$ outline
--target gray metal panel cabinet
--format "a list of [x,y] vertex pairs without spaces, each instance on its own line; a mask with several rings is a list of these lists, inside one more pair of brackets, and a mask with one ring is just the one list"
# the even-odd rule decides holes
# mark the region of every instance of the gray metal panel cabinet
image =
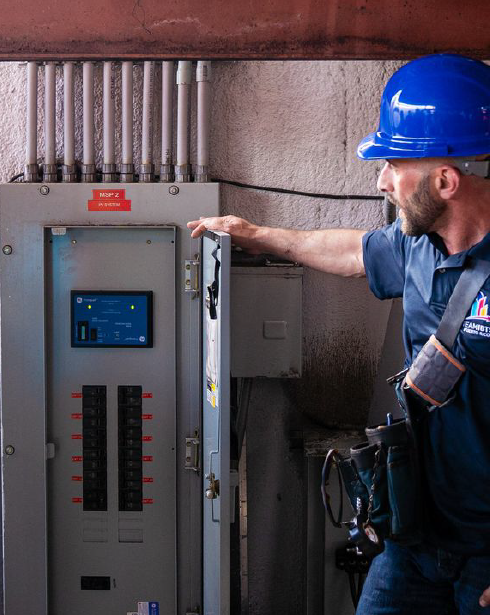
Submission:
[[278,266],[254,267],[245,266],[232,267],[231,284],[231,374],[235,377],[297,378],[301,376],[302,318],[302,282],[303,270],[300,266]]

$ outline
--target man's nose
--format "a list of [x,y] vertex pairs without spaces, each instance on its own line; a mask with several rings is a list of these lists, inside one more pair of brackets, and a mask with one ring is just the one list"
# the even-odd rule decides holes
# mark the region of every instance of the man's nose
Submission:
[[393,192],[393,186],[391,178],[391,172],[388,161],[383,167],[378,177],[377,183],[377,187],[379,191],[385,192],[389,192],[389,193]]

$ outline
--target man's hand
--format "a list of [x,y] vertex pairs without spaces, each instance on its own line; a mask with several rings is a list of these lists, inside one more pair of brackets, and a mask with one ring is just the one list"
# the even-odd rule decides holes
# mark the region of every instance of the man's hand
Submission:
[[483,593],[480,597],[479,602],[480,606],[482,607],[486,607],[490,606],[490,587],[488,587]]
[[260,231],[260,227],[251,223],[244,219],[229,215],[230,216],[202,218],[198,220],[188,222],[187,227],[192,230],[191,238],[199,238],[206,230],[217,231],[222,231],[230,234],[235,245],[244,249],[248,252],[254,254],[258,254],[262,252],[259,239]]

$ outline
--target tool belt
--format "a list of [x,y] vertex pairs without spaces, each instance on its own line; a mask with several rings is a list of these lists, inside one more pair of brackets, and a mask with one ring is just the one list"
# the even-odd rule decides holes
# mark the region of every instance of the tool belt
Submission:
[[[416,544],[421,541],[426,527],[424,494],[425,490],[422,445],[428,413],[436,408],[441,408],[454,398],[457,383],[466,369],[450,352],[465,317],[475,297],[490,273],[490,261],[470,260],[462,273],[451,296],[438,328],[423,347],[409,368],[387,380],[393,386],[405,417],[394,421],[389,413],[386,423],[365,428],[367,440],[351,448],[349,456],[344,458],[335,448],[328,451],[323,468],[321,491],[326,510],[334,526],[339,527],[346,525],[357,549],[369,558],[383,551],[385,537],[404,544]],[[338,515],[334,515],[327,489],[330,473],[334,463],[337,467],[341,497]],[[344,487],[355,515],[350,521],[342,522],[342,486]]]

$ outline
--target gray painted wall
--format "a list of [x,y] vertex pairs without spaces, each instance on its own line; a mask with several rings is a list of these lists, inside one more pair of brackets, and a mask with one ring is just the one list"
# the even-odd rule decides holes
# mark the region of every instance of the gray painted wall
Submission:
[[[304,281],[304,377],[300,382],[258,381],[253,389],[247,439],[249,494],[249,590],[251,615],[300,614],[304,609],[305,505],[304,459],[301,450],[290,448],[290,431],[300,429],[305,420],[331,426],[365,425],[391,304],[378,302],[369,292],[365,280],[345,280],[306,269]],[[376,127],[380,95],[387,79],[400,63],[389,62],[338,62],[224,62],[214,64],[214,94],[212,128],[212,176],[256,184],[317,192],[374,194],[378,164],[358,161],[354,151],[359,140]],[[329,201],[223,187],[222,214],[238,214],[261,224],[293,227],[298,229],[333,227],[374,228],[383,225],[381,204],[362,201]],[[0,64],[0,181],[5,181],[24,168],[25,69],[20,64]],[[348,584],[330,565],[326,572],[327,583],[326,614],[345,615],[353,612],[345,598]],[[135,132],[141,127],[141,66],[135,69]],[[81,157],[81,75],[77,71],[77,156]],[[58,155],[62,154],[62,87],[58,80]],[[327,531],[327,545],[331,553],[341,530]],[[101,144],[101,104],[96,117],[97,141]],[[43,98],[43,79],[40,71],[39,89],[41,102]],[[155,159],[159,164],[160,152],[155,144]],[[157,104],[156,131],[160,128]],[[43,147],[40,134],[39,153],[42,157]],[[134,148],[137,157],[140,149],[138,140]],[[38,122],[42,128],[42,110]],[[100,104],[100,87],[96,96]]]

